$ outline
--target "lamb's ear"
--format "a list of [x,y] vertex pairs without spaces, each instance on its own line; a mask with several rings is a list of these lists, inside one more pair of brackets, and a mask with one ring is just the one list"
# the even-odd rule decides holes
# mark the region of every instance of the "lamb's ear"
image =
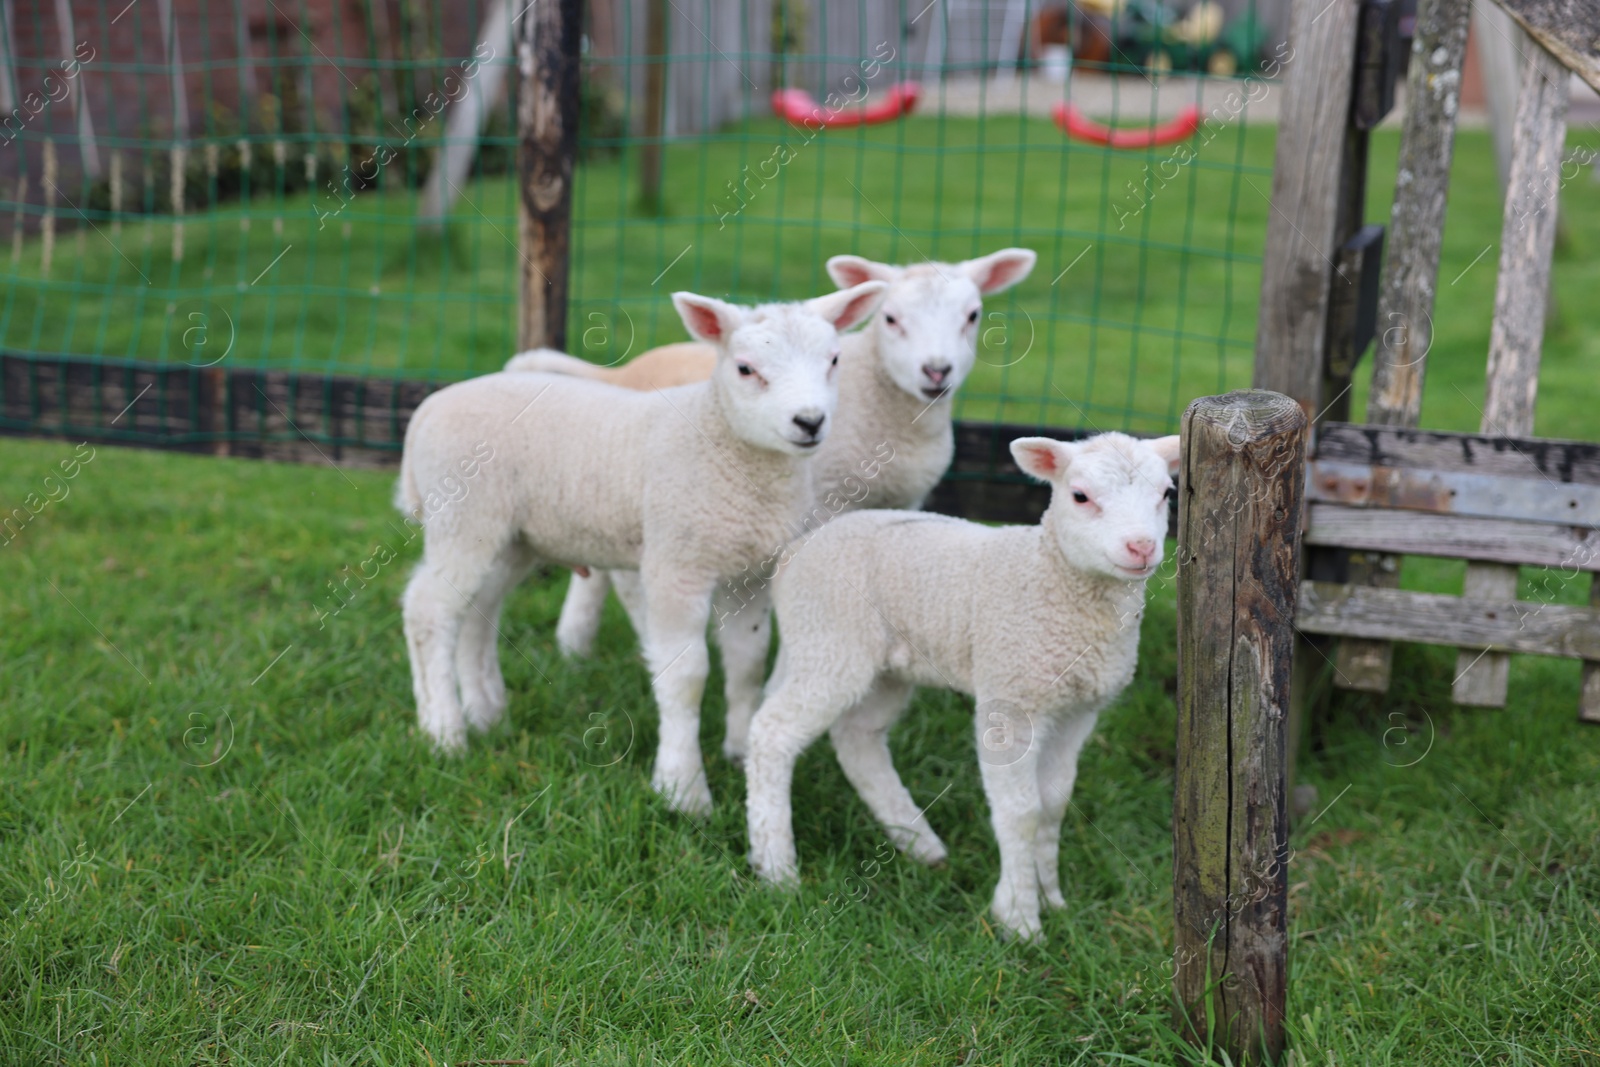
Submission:
[[1148,443],[1154,450],[1167,464],[1169,475],[1177,475],[1181,461],[1181,436],[1173,435],[1150,440]]
[[1073,445],[1043,437],[1026,437],[1013,440],[1010,445],[1010,451],[1019,468],[1029,475],[1046,482],[1053,482],[1059,479],[1071,464]]
[[807,310],[829,322],[840,332],[847,331],[868,319],[877,309],[883,298],[887,285],[881,281],[868,281],[838,292],[815,298],[805,304]]
[[719,300],[684,291],[672,293],[672,301],[690,335],[698,340],[714,344],[724,344],[730,335],[743,322],[743,309]]
[[901,268],[852,255],[839,255],[828,259],[826,266],[829,275],[840,289],[846,289],[868,281],[892,282],[901,274]]
[[978,287],[981,295],[987,296],[1004,290],[1024,280],[1031,272],[1037,261],[1037,254],[1032,250],[1021,248],[1008,248],[980,258],[963,262],[959,267]]

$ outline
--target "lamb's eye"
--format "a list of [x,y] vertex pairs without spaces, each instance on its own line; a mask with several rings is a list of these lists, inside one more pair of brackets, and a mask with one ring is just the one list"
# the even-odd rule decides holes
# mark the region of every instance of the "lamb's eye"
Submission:
[[1083,492],[1074,490],[1072,495],[1075,502],[1082,504],[1088,503],[1089,497]]
[[968,314],[967,320],[968,324],[972,324],[978,322],[979,314],[978,310],[974,310]]
[[755,373],[753,369],[750,365],[743,363],[737,364],[737,370],[741,377],[747,377],[751,376]]
[[831,358],[830,366],[837,366],[839,358],[839,354],[834,354]]
[[886,312],[884,317],[887,324],[892,326],[896,324],[897,320],[893,315]]

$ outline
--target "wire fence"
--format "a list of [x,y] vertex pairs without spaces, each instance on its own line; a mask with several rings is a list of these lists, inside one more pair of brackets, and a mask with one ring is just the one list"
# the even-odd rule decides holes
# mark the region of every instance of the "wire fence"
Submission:
[[[1059,21],[1033,4],[847,0],[595,0],[586,6],[567,335],[571,352],[607,364],[684,336],[666,296],[683,288],[748,302],[806,297],[831,289],[823,263],[845,251],[892,262],[964,258],[1018,244],[1040,252],[1034,276],[986,306],[977,368],[956,402],[960,421],[1171,432],[1190,397],[1248,383],[1270,186],[1275,98],[1271,20],[1233,12],[1236,74],[1165,30]],[[381,0],[361,6],[304,0],[113,0],[16,6],[5,0],[0,28],[0,219],[8,264],[0,296],[0,427],[10,432],[75,433],[267,455],[275,439],[395,451],[406,406],[437,383],[497,369],[514,350],[518,281],[517,76],[509,28],[522,4]],[[824,104],[881,106],[900,82],[921,83],[915,110],[891,122],[816,130],[775,116],[772,89],[802,89]],[[1110,126],[1157,126],[1196,106],[1204,121],[1191,139],[1129,152],[1067,137],[1050,114],[1061,103]],[[1069,73],[1050,35],[1060,32],[1078,49]],[[201,411],[213,390],[253,393]]]

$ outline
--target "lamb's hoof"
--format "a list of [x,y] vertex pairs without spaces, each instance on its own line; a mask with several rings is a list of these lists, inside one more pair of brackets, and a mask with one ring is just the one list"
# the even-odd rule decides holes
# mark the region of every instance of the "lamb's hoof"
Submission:
[[1005,940],[1014,940],[1029,944],[1039,944],[1043,942],[1043,934],[1037,899],[1037,890],[1031,887],[1018,893],[1002,885],[992,902],[990,912],[999,929],[1000,936]]
[[1007,917],[997,913],[993,913],[999,935],[1002,940],[1031,945],[1042,945],[1045,941],[1042,926],[1037,917],[1015,915]]
[[653,778],[652,787],[666,802],[671,810],[684,815],[699,818],[709,816],[713,807],[713,800],[703,774],[696,775],[686,782],[674,777],[658,774]]
[[1044,906],[1051,909],[1060,910],[1064,909],[1068,906],[1060,889],[1044,891],[1043,898]]
[[557,643],[559,654],[566,660],[586,659],[590,656],[592,648],[590,643],[571,642],[564,640],[557,634]]
[[745,765],[745,747],[741,745],[734,745],[725,741],[722,750],[725,759],[736,768],[743,770]]
[[502,720],[508,703],[503,694],[498,700],[487,694],[475,694],[464,702],[464,715],[470,728],[479,733],[486,733]]
[[775,860],[762,861],[752,857],[752,866],[760,879],[772,888],[786,891],[798,889],[800,882],[797,866],[793,861]]
[[459,755],[467,749],[467,737],[464,729],[457,727],[453,729],[436,730],[432,728],[426,729],[436,753],[445,756]]
[[907,853],[914,860],[932,869],[942,869],[947,866],[948,854],[944,845],[936,838],[930,839],[919,837],[908,846]]

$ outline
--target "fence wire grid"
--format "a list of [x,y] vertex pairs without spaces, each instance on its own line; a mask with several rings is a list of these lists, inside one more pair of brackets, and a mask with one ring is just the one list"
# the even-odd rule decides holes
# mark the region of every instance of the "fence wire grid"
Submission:
[[[1037,250],[1040,264],[1023,285],[986,303],[977,367],[956,401],[959,421],[1057,428],[1174,431],[1187,398],[1248,383],[1271,180],[1272,125],[1250,117],[1275,104],[1276,84],[1256,73],[1273,36],[1229,78],[1198,72],[1153,73],[1114,36],[1104,62],[1040,60],[1041,13],[1036,2],[595,0],[585,6],[580,133],[574,197],[568,350],[603,364],[685,337],[666,297],[682,288],[746,303],[807,297],[831,290],[824,261],[842,252],[893,262],[963,259],[1017,244]],[[508,28],[522,4],[413,0],[11,4],[0,21],[0,222],[9,246],[0,310],[1,429],[147,439],[149,410],[180,411],[211,367],[301,379],[432,385],[497,369],[514,350],[518,275],[516,72]],[[380,417],[294,420],[299,387],[275,400],[259,388],[258,419],[226,415],[164,427],[165,440],[196,445],[304,436],[325,445],[398,449],[397,428]],[[823,103],[874,104],[907,80],[922,86],[914,112],[885,124],[809,129],[774,116],[772,89],[801,88]],[[1070,139],[1049,117],[1058,102],[1111,126],[1153,126],[1197,105],[1206,121],[1189,141],[1130,151]],[[70,364],[100,401],[51,417],[39,402]],[[112,419],[143,382],[157,389],[130,419]],[[650,54],[650,6],[663,18],[664,47]],[[655,136],[646,100],[661,108]]]

